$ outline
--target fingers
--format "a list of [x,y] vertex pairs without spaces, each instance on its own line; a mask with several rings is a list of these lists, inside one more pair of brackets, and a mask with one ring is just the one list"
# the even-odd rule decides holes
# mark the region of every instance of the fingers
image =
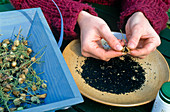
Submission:
[[127,48],[134,49],[138,46],[138,44],[140,39],[142,35],[142,32],[141,34],[140,29],[139,31],[137,27],[132,33],[131,37],[129,38],[127,46],[129,47]]
[[133,50],[132,49],[130,55],[141,58],[145,58],[147,55],[156,50],[156,47],[153,43],[149,43],[147,44],[142,48],[137,49]]
[[112,34],[109,28],[105,23],[103,26],[102,24],[99,30],[100,35],[104,38],[112,49],[119,51],[121,51],[123,48],[121,44],[117,38]]
[[112,50],[114,49],[106,50],[100,47],[96,47],[98,48],[85,48],[89,50],[82,49],[82,51],[81,51],[83,56],[87,57],[91,57],[102,60],[107,61],[108,61],[112,58],[124,55],[121,53],[123,52],[119,52]]

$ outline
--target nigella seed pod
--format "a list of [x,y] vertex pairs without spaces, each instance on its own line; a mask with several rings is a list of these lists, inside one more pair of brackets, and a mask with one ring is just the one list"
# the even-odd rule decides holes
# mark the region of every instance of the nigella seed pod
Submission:
[[125,54],[129,54],[130,53],[130,49],[126,46],[124,46],[122,50],[122,53]]
[[6,45],[8,44],[4,43],[1,45],[5,48],[8,46]]
[[5,39],[4,38],[3,43],[10,44],[9,39]]
[[11,65],[13,66],[11,67],[16,67],[17,63],[16,61],[13,61]]
[[4,87],[6,88],[3,88],[4,93],[5,92],[9,92],[10,90],[11,89]]
[[33,56],[31,59],[32,62],[35,62],[36,60],[35,56],[34,58]]
[[47,94],[45,93],[46,94],[36,95],[38,98],[46,98]]
[[47,88],[47,86],[44,82],[41,86],[43,87],[41,88]]
[[20,73],[19,78],[21,78],[25,80],[26,78],[27,77],[23,74],[21,74]]
[[23,59],[24,59],[24,55],[20,55],[20,58]]
[[29,70],[26,68],[23,70],[24,75],[25,74],[26,75],[27,74]]
[[4,108],[0,107],[0,112],[4,112]]
[[24,80],[23,78],[19,78],[19,84],[23,84]]
[[27,40],[23,41],[23,44],[27,46],[28,44]]
[[20,92],[15,90],[15,91],[12,92],[14,96],[18,97],[20,93]]
[[17,47],[16,46],[12,46],[11,50],[12,48],[12,51],[16,51]]
[[36,85],[33,85],[32,88],[33,91],[36,91],[37,89]]
[[19,106],[21,103],[20,99],[18,98],[16,98],[16,100],[15,98],[13,102],[15,106]]
[[14,45],[17,46],[21,45],[20,44],[20,41],[18,39],[14,41]]
[[27,48],[27,52],[30,54],[32,51],[32,49],[31,48]]

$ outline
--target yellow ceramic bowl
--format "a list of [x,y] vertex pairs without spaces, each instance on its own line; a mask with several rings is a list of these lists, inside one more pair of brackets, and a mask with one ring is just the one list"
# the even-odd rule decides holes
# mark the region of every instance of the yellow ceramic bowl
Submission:
[[[170,70],[169,72],[169,67],[165,59],[161,53],[157,50],[153,52],[144,59],[137,59],[137,62],[141,63],[141,66],[147,69],[145,70],[148,75],[146,75],[146,80],[144,83],[145,86],[143,86],[139,89],[134,92],[133,92],[126,94],[116,94],[104,92],[98,90],[85,83],[85,80],[80,76],[82,75],[75,70],[77,66],[80,71],[81,72],[82,71],[81,67],[84,63],[84,61],[86,58],[81,55],[81,51],[80,42],[79,40],[73,40],[65,49],[63,52],[63,55],[66,62],[78,87],[82,95],[83,95],[95,101],[105,104],[113,106],[128,107],[142,105],[150,102],[154,100],[156,96],[158,91],[163,83],[169,80]],[[147,63],[151,64],[152,65],[147,65]]]

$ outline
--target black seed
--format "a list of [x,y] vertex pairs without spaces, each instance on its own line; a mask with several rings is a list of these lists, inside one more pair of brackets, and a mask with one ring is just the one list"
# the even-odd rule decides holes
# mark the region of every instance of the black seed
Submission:
[[146,78],[145,77],[146,72],[145,71],[140,65],[139,63],[134,61],[130,56],[123,56],[124,58],[123,60],[118,57],[114,58],[107,62],[105,61],[99,60],[92,58],[87,58],[83,66],[81,66],[82,70],[83,70],[81,74],[82,77],[86,82],[88,84],[92,87],[101,91],[106,92],[118,94],[123,94],[131,92],[133,92],[136,90],[140,89],[144,83]]

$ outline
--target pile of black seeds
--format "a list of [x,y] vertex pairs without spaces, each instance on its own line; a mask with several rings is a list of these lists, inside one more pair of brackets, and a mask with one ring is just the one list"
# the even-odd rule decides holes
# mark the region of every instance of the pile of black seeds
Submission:
[[85,80],[87,84],[88,84],[92,87],[101,91],[106,92],[118,94],[123,94],[131,92],[133,92],[136,90],[141,88],[142,84],[144,84],[145,80],[145,70],[141,67],[139,63],[135,61],[129,56],[121,56],[123,57],[118,57],[114,58],[107,62],[105,61],[99,60],[92,58],[87,58],[85,61],[85,62],[81,68],[83,70],[81,74],[83,79]]

